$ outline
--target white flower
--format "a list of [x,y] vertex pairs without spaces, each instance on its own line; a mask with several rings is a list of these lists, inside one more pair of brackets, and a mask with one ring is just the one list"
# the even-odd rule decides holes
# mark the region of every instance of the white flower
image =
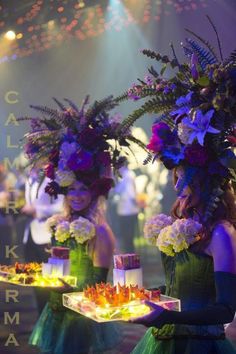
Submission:
[[190,244],[191,245],[200,239],[199,233],[202,229],[202,225],[192,219],[177,219],[173,224],[165,227],[161,230],[157,239],[156,240],[156,246],[163,252],[170,256],[174,256],[176,252],[177,253],[189,248]]
[[180,140],[183,144],[187,145],[189,140],[190,134],[192,133],[192,129],[186,125],[181,122],[182,123],[178,124],[178,136]]
[[156,243],[156,240],[161,230],[168,225],[170,225],[174,222],[173,221],[172,217],[168,216],[164,214],[160,214],[153,217],[146,222],[144,226],[144,236],[147,240],[147,242],[153,245],[157,244]]
[[76,181],[76,177],[74,173],[72,171],[62,170],[57,170],[56,173],[56,182],[62,187],[66,187],[70,185],[74,182]]
[[64,220],[64,217],[62,215],[56,214],[52,216],[46,220],[46,226],[49,231],[51,231],[51,228],[55,226],[60,222]]
[[70,238],[70,226],[69,222],[64,220],[64,221],[59,222],[56,227],[55,235],[55,239],[59,242],[64,242]]
[[92,223],[88,220],[82,217],[79,217],[79,218],[70,223],[70,229],[71,237],[74,237],[77,242],[81,244],[91,239],[95,236],[96,232],[94,224]]

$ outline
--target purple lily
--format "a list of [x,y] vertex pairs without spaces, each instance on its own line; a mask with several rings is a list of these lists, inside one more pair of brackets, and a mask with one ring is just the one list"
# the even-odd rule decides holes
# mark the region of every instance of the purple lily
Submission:
[[210,123],[212,117],[214,113],[214,109],[213,109],[211,110],[210,110],[204,114],[203,114],[201,110],[198,110],[195,112],[193,120],[192,120],[188,117],[183,118],[182,123],[191,129],[192,129],[192,132],[191,132],[187,143],[190,144],[195,140],[193,139],[197,139],[200,145],[203,146],[204,144],[204,140],[206,133],[218,134],[220,131],[211,126]]

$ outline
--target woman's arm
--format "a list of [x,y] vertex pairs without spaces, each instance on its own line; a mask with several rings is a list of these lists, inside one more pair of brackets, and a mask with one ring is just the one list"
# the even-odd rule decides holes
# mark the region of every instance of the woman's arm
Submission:
[[139,323],[150,326],[160,327],[168,323],[198,325],[211,325],[231,322],[233,320],[236,309],[236,244],[235,229],[230,225],[220,224],[213,230],[212,239],[208,250],[212,256],[214,261],[214,272],[216,291],[216,300],[215,304],[196,310],[189,310],[180,312],[168,311],[154,304],[149,303],[147,304],[155,310],[149,314],[141,318],[135,319],[131,322]]
[[107,276],[112,260],[114,250],[115,240],[114,236],[111,229],[108,225],[100,225],[96,227],[96,237],[94,243],[92,258],[93,260],[93,276],[92,283],[94,284],[102,282],[106,282]]
[[96,235],[93,254],[93,265],[96,267],[100,267],[109,268],[111,264],[115,245],[115,239],[113,234],[112,231],[108,225],[101,225],[96,227]]

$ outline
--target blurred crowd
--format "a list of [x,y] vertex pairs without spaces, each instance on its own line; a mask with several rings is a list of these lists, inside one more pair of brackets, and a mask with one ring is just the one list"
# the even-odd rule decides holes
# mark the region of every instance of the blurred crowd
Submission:
[[[27,166],[27,160],[20,156],[20,163],[17,164],[17,169],[8,170],[3,164],[0,164],[0,233],[1,237],[0,246],[0,264],[13,264],[17,261],[28,262],[33,261],[42,262],[45,258],[45,249],[50,240],[50,236],[45,227],[45,220],[52,215],[61,211],[63,207],[63,197],[53,201],[44,192],[46,180],[42,181],[37,172],[31,171],[30,176]],[[108,201],[107,214],[109,222],[117,238],[117,243],[116,252],[125,253],[132,253],[140,246],[144,246],[145,242],[142,236],[142,232],[144,223],[151,215],[162,212],[168,214],[175,197],[171,182],[172,178],[165,170],[158,166],[154,166],[150,164],[138,167],[131,161],[120,170],[120,178],[115,188],[111,191]],[[6,246],[11,247],[17,245],[17,252],[18,259],[11,258],[6,258]]]

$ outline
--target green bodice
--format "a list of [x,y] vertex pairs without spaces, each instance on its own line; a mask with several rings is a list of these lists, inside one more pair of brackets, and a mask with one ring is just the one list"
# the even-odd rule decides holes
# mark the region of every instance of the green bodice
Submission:
[[[87,248],[86,244],[78,244],[70,249],[70,275],[77,277],[77,287],[73,291],[82,291],[85,286],[92,283],[93,275],[93,265],[91,257],[88,255]],[[50,291],[50,297],[49,304],[52,309],[56,311],[62,311],[66,309],[62,305],[62,294],[56,291]]]
[[[164,267],[166,280],[166,295],[181,299],[181,310],[190,310],[203,308],[215,302],[215,290],[214,275],[213,260],[211,257],[204,254],[197,254],[190,251],[183,251],[175,255],[175,257],[169,257],[162,253],[162,259]],[[165,325],[160,329],[155,329],[155,335],[159,338],[165,338],[171,336],[180,336],[184,335],[197,336],[223,336],[224,330],[222,325],[201,326],[189,325]]]

